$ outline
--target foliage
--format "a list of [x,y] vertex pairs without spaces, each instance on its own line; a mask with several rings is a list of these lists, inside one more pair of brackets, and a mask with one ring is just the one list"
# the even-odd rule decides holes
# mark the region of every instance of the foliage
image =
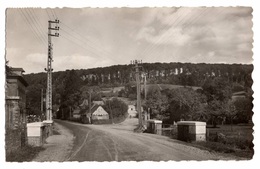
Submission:
[[168,111],[171,120],[174,121],[179,121],[180,119],[189,120],[200,120],[205,121],[206,115],[205,111],[206,101],[206,96],[189,88],[178,88],[172,90],[168,92],[168,97],[170,105]]
[[134,82],[130,82],[126,84],[125,87],[125,91],[124,89],[125,96],[131,99],[131,100],[135,100],[136,98],[137,89],[136,88],[136,83]]
[[212,121],[211,122],[214,126],[215,128],[217,124],[218,123],[221,121],[221,123],[224,119],[223,118],[224,116],[226,103],[215,99],[207,103],[206,111],[207,111],[209,116],[208,121]]
[[[237,126],[239,125],[234,126],[234,130],[230,130],[230,125],[224,125],[217,128],[208,128],[207,132],[208,132],[207,142],[195,142],[191,145],[198,146],[203,146],[199,148],[205,148],[211,151],[214,151],[224,153],[231,153],[236,156],[241,157],[248,158],[252,158],[254,151],[253,149],[254,145],[252,141],[253,139],[252,131],[253,132],[252,126]],[[220,138],[220,133],[222,136],[222,138]]]
[[230,113],[228,112],[230,111],[232,106],[230,105],[229,101],[231,98],[232,93],[230,85],[223,77],[216,77],[218,78],[210,79],[206,80],[202,87],[203,89],[203,93],[206,95],[207,99],[207,109],[206,107],[209,117],[209,119],[213,124],[216,128],[217,123],[220,121],[224,122],[226,115],[227,111],[229,114],[234,114],[234,113],[233,109]]
[[101,90],[99,86],[87,86],[85,85],[81,87],[80,90],[81,96],[80,94],[82,100],[83,99],[89,99],[90,93],[91,95],[91,100],[94,101],[99,101],[103,100],[101,98]]
[[243,98],[241,98],[235,101],[234,103],[237,113],[237,118],[238,122],[243,123],[248,123],[250,119],[251,121],[252,119],[253,111],[252,113],[253,106],[252,99],[251,99],[247,97]]
[[125,116],[126,112],[127,114],[128,107],[124,102],[116,98],[114,98],[110,100],[106,100],[105,102],[104,109],[109,113],[110,119],[117,118]]
[[[206,64],[202,63],[198,64],[182,63],[143,63],[142,66],[147,75],[147,83],[167,83],[185,86],[203,86],[203,90],[208,91],[204,93],[207,97],[209,101],[214,99],[224,101],[221,99],[230,97],[227,88],[231,88],[232,84],[234,90],[238,90],[239,86],[244,86],[245,90],[250,90],[253,82],[251,75],[253,69],[253,65],[248,65],[234,64],[230,65],[226,64]],[[84,98],[81,88],[86,85],[86,88],[98,86],[105,87],[112,87],[120,85],[120,86],[125,85],[126,86],[125,90],[118,94],[122,96],[130,97],[134,99],[136,95],[136,86],[134,76],[129,76],[132,72],[132,65],[115,65],[109,67],[88,69],[72,70],[53,72],[53,104],[71,106],[78,105]],[[46,81],[47,77],[46,73],[32,73],[24,76],[26,80],[30,85],[27,89],[27,102],[35,113],[40,109],[40,101],[41,89],[46,89]],[[99,100],[100,98],[97,91],[97,95],[93,94],[93,99]],[[178,68],[178,74],[173,74]],[[180,73],[180,69],[184,70]],[[215,98],[211,98],[212,94]],[[220,87],[221,90],[216,90]]]
[[222,102],[222,101],[224,102],[230,99],[231,99],[232,92],[231,89],[230,85],[225,79],[221,77],[216,77],[218,78],[211,79],[207,79],[203,85],[202,88],[203,88],[203,92],[207,97],[207,101],[210,102],[214,100],[218,100]]
[[162,93],[159,88],[152,88],[152,89],[148,91],[147,95],[146,106],[150,108],[152,111],[151,116],[150,114],[151,118],[163,119],[165,117],[165,113],[168,107],[168,100],[167,96]]
[[66,105],[69,106],[74,106],[75,102],[76,104],[80,104],[78,102],[80,98],[80,80],[78,76],[76,74],[74,70],[70,71],[67,71],[66,78],[65,76],[64,83],[64,88],[62,93],[61,94],[61,102]]
[[232,86],[232,92],[237,92],[244,91],[244,86],[243,85],[238,83],[234,83]]

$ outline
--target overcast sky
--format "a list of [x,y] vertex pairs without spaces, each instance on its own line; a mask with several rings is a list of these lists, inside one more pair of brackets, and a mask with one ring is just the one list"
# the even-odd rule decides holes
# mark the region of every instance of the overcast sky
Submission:
[[245,7],[205,8],[195,8],[92,8],[72,9],[68,8],[58,9],[38,9],[34,8],[20,9],[7,9],[6,22],[6,57],[11,67],[22,67],[28,73],[32,73],[43,72],[47,64],[47,40],[48,20],[59,19],[60,35],[58,38],[52,37],[53,47],[54,49],[53,54],[54,60],[53,65],[54,71],[70,69],[84,69],[121,64],[129,64],[132,59],[141,59],[145,62],[180,62],[203,63],[241,63],[248,64],[252,63],[252,45],[253,39],[252,24],[252,8]]

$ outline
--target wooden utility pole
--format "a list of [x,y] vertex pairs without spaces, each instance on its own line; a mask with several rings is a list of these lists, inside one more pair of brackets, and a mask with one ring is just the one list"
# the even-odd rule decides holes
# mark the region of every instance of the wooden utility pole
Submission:
[[91,121],[91,91],[92,93],[91,89],[88,93],[89,93],[89,102],[88,100],[89,104],[88,102],[89,110],[90,117],[89,118],[87,113],[86,115],[86,119],[87,117],[89,119],[89,123],[93,123]]
[[[52,36],[57,37],[59,37],[59,33],[52,34],[52,30],[58,31],[59,29],[59,27],[57,25],[59,22],[59,20],[51,21],[50,19],[48,22],[48,53],[47,64],[47,68],[45,68],[45,71],[47,71],[47,82],[46,99],[46,120],[52,120],[52,74],[53,68],[52,70],[53,54],[53,45],[51,39]],[[53,23],[56,24],[56,25],[53,29],[52,25]]]
[[43,111],[43,89],[41,89],[41,114]]
[[140,77],[140,71],[139,73],[140,66],[137,64],[141,63],[141,61],[133,60],[135,61],[130,61],[132,62],[130,63],[134,65],[135,73],[136,80],[137,86],[137,110],[139,117],[139,127],[142,127],[143,125],[142,115],[141,108],[141,92]]
[[147,87],[146,74],[144,76],[144,98],[146,101],[147,95]]

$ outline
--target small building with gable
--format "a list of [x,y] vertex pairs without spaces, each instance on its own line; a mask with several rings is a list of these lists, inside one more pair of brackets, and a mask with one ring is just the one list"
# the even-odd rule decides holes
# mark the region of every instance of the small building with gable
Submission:
[[103,107],[99,105],[94,105],[91,109],[92,120],[108,120],[109,118],[109,114],[105,111]]

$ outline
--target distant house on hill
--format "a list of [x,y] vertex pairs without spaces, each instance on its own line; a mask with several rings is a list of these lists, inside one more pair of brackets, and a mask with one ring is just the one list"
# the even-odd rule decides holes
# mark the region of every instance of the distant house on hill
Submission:
[[127,111],[129,115],[130,118],[135,117],[137,116],[137,112],[135,106],[133,105],[128,105],[128,111]]
[[80,118],[81,117],[80,113],[80,109],[79,108],[75,108],[77,109],[74,109],[73,114],[72,113],[73,118]]
[[78,106],[82,109],[85,109],[88,105],[88,100],[86,99],[84,99],[82,103],[83,104],[81,104]]
[[94,106],[95,105],[99,105],[101,106],[105,105],[104,102],[105,101],[93,101]]

